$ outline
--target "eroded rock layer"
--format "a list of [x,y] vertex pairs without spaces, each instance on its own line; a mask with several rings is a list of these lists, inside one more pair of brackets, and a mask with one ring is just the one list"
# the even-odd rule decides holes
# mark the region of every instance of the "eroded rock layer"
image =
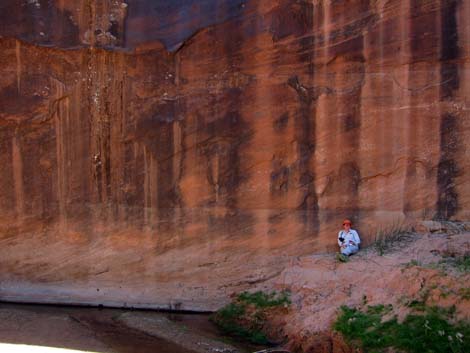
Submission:
[[352,218],[366,243],[372,241],[378,228],[419,219],[470,219],[470,100],[470,2],[466,0],[348,1],[194,0],[162,1],[140,0],[3,0],[0,5],[0,239],[0,294],[2,299],[202,309],[216,309],[231,293],[276,276],[293,256],[335,249],[335,234],[343,217]]

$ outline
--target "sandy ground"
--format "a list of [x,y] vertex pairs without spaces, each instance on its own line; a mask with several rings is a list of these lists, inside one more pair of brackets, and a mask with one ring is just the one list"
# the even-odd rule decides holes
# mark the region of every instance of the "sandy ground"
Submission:
[[[461,293],[469,293],[470,274],[458,271],[455,267],[439,264],[450,255],[457,256],[470,253],[470,232],[458,234],[436,234],[414,235],[402,242],[394,245],[391,250],[380,256],[374,248],[366,249],[351,257],[349,262],[343,263],[336,260],[333,254],[307,256],[298,258],[277,277],[259,288],[266,290],[274,288],[279,290],[287,289],[292,292],[292,306],[289,314],[281,318],[273,318],[273,325],[283,325],[282,330],[275,328],[287,337],[289,341],[304,342],[315,336],[327,332],[331,333],[331,324],[337,316],[339,307],[343,305],[359,307],[367,305],[390,304],[394,306],[394,314],[404,318],[410,309],[407,304],[414,300],[424,300],[427,305],[436,305],[445,307],[456,306],[458,318],[470,319],[470,299]],[[302,350],[309,351],[308,347]]]

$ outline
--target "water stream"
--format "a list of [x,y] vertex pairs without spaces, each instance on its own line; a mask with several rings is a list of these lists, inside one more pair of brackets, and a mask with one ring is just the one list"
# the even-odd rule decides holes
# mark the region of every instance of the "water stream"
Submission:
[[[176,342],[172,342],[156,335],[129,327],[118,319],[124,314],[131,315],[137,311],[122,309],[109,309],[37,305],[9,304],[1,303],[0,308],[0,352],[27,352],[31,353],[40,352],[74,352],[117,353],[194,353],[197,349],[193,350],[181,346]],[[186,314],[164,313],[152,311],[145,311],[145,317],[151,319],[163,317],[177,323],[193,333],[216,341],[227,341],[226,337],[221,336],[214,325],[210,322],[208,314]],[[240,352],[252,351],[261,348],[231,341],[230,344],[236,346]],[[140,310],[138,314],[143,315]]]

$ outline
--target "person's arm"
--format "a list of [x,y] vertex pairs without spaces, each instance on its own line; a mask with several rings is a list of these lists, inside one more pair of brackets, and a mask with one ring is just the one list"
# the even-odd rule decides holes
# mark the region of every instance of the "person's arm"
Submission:
[[360,238],[357,231],[354,231],[354,240],[357,246],[358,245],[359,245],[361,241],[360,242]]
[[342,236],[342,231],[339,231],[338,236],[338,245],[341,247],[343,244],[340,240],[339,238]]

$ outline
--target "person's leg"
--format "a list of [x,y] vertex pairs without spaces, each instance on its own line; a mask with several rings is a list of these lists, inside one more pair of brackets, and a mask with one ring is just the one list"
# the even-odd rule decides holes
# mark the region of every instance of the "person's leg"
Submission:
[[348,248],[350,249],[350,255],[357,253],[359,249],[358,248],[358,247],[354,245],[350,245]]
[[353,245],[349,245],[342,249],[341,252],[344,256],[345,255],[349,256],[357,252],[358,252],[358,247]]

